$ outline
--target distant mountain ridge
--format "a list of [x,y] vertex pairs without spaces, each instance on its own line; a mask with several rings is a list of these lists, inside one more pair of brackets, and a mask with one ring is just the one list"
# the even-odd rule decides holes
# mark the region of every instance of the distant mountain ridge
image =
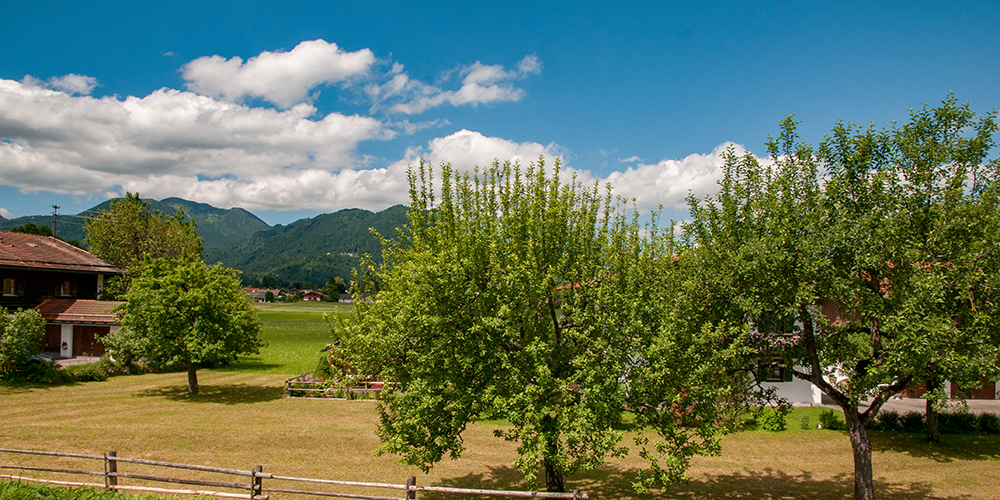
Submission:
[[[181,207],[197,225],[197,232],[204,241],[205,260],[210,263],[220,262],[224,265],[242,271],[246,281],[269,275],[285,282],[311,282],[321,287],[331,276],[339,276],[350,282],[353,269],[359,264],[363,255],[368,254],[381,261],[381,245],[371,233],[372,228],[384,237],[394,239],[398,229],[407,223],[405,206],[397,205],[377,213],[361,209],[348,209],[299,220],[288,225],[270,226],[252,213],[241,208],[223,209],[178,198],[167,198],[159,201],[147,199],[151,208],[172,215]],[[57,235],[64,240],[85,242],[84,223],[88,217],[110,208],[111,199],[77,214],[58,214]],[[9,230],[29,222],[52,227],[52,215],[36,215],[0,220],[0,230]]]
[[369,229],[373,229],[384,237],[394,239],[397,235],[396,229],[407,223],[407,208],[401,204],[376,213],[360,209],[347,209],[297,221],[286,226],[279,225],[256,233],[250,237],[208,256],[209,262],[219,261],[225,266],[241,270],[249,280],[267,275],[286,281],[309,281],[320,286],[332,276],[339,276],[350,282],[353,269],[359,264],[363,255],[369,254],[377,261],[381,261],[381,245]]
[[[171,215],[182,207],[190,218],[196,222],[198,235],[203,238],[206,251],[212,251],[219,247],[230,245],[246,238],[260,230],[270,229],[269,225],[250,212],[241,208],[221,209],[209,205],[176,198],[169,198],[159,201],[146,198],[152,209]],[[97,215],[101,210],[109,210],[112,200],[108,200],[78,214],[59,214],[57,220],[56,235],[67,241],[75,240],[84,243],[86,235],[84,225],[87,218]],[[52,215],[47,215],[18,217],[14,219],[0,220],[0,230],[9,230],[30,222],[39,225],[52,226]]]

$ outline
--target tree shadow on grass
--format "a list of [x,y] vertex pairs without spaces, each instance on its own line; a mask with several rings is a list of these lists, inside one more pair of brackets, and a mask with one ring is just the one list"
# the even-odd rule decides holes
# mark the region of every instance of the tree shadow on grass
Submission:
[[1000,436],[982,435],[941,435],[941,442],[935,444],[927,441],[925,434],[921,433],[911,433],[883,431],[868,433],[874,451],[889,451],[907,454],[914,457],[930,459],[942,463],[957,461],[984,460],[1000,460]]
[[281,399],[283,395],[283,389],[279,387],[259,386],[254,386],[243,384],[231,384],[227,385],[199,385],[199,394],[189,394],[187,386],[175,386],[145,390],[136,394],[141,397],[156,397],[179,401],[195,403],[210,403],[231,405],[259,403]]
[[[794,475],[769,469],[761,471],[742,471],[705,477],[683,484],[641,494],[636,492],[632,485],[636,481],[638,470],[606,466],[599,469],[576,475],[566,480],[567,491],[578,489],[593,500],[632,499],[692,499],[704,500],[765,499],[800,500],[825,499],[848,500],[853,498],[854,482],[853,475],[839,475],[835,477],[819,479],[806,472]],[[519,471],[510,467],[489,467],[488,472],[441,479],[435,486],[511,490],[532,490]],[[891,500],[906,500],[914,498],[925,498],[943,500],[961,500],[969,496],[934,495],[932,484],[925,482],[904,484],[875,481],[876,498]],[[421,492],[419,498],[431,500],[444,500],[452,498],[440,493]],[[487,499],[496,497],[463,496],[463,499]]]

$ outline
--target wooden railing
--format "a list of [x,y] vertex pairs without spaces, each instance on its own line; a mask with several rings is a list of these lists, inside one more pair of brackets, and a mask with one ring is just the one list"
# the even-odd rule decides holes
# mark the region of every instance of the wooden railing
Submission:
[[[418,492],[436,492],[459,495],[482,495],[508,497],[589,500],[588,496],[578,490],[570,493],[473,489],[416,485],[416,478],[411,476],[402,484],[362,482],[293,477],[263,472],[261,465],[245,470],[183,464],[143,459],[120,457],[113,451],[98,455],[0,448],[0,458],[7,454],[100,461],[104,470],[86,470],[61,467],[46,467],[0,463],[0,471],[6,470],[40,472],[53,474],[78,475],[103,478],[103,482],[79,482],[31,477],[20,474],[0,474],[0,478],[68,486],[83,486],[124,491],[139,491],[179,495],[199,495],[224,498],[243,498],[251,500],[266,500],[283,498],[273,494],[303,495],[370,500],[398,500],[416,499]],[[239,477],[226,481],[219,481],[120,471],[120,463],[158,468],[204,472]],[[343,491],[301,489],[300,484],[309,484],[368,490],[388,489],[398,491],[400,496],[384,496]],[[152,487],[146,483],[166,483],[226,489],[240,491],[234,492]],[[121,484],[123,479],[137,484]]]

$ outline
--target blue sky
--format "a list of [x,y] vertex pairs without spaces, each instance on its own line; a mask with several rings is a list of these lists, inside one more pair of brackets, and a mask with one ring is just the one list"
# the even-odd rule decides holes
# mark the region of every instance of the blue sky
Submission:
[[611,181],[617,193],[637,200],[639,207],[667,206],[667,216],[683,216],[686,193],[711,194],[718,176],[719,154],[728,144],[764,157],[764,143],[784,115],[795,113],[804,139],[816,143],[839,120],[865,124],[907,120],[909,109],[940,102],[950,90],[982,114],[1000,107],[1000,2],[495,2],[151,2],[0,0],[0,211],[4,217],[51,213],[52,203],[73,214],[129,190],[154,199],[176,196],[225,208],[241,205],[273,224],[352,207],[377,210],[406,201],[405,166],[422,158],[464,169],[496,159],[530,161],[558,156],[580,179]]

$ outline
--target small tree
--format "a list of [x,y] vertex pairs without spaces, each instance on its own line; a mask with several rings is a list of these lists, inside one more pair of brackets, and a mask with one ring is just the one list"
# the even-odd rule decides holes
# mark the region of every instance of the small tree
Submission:
[[189,393],[198,394],[197,370],[200,364],[226,364],[236,360],[239,354],[257,354],[264,345],[260,337],[261,323],[240,284],[237,271],[217,266],[208,267],[203,261],[172,258],[146,258],[138,269],[131,287],[125,296],[125,303],[118,308],[122,329],[106,337],[105,342],[112,355],[126,360],[138,357],[170,365],[182,365],[187,369]]
[[328,296],[328,301],[336,301],[339,294],[347,291],[347,285],[344,279],[339,276],[331,276],[322,290],[323,293]]
[[28,361],[33,355],[38,354],[41,340],[45,332],[45,321],[36,310],[20,310],[14,313],[10,313],[4,308],[0,307],[0,373],[10,373]]

